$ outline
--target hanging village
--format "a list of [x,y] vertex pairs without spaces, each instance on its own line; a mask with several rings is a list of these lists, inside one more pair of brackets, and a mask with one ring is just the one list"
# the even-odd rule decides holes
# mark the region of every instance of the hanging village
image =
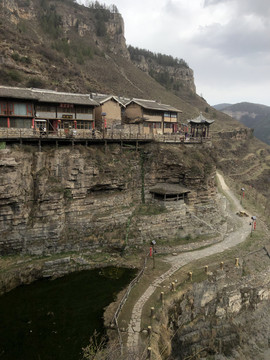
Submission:
[[165,136],[168,141],[174,134],[174,139],[181,142],[202,142],[210,139],[209,128],[214,120],[206,119],[201,113],[198,117],[188,120],[184,124],[181,120],[181,110],[169,105],[163,104],[153,100],[121,97],[96,93],[84,94],[67,93],[41,89],[0,86],[0,138],[4,141],[19,137],[21,140],[42,138],[53,139],[102,139],[106,138],[111,139],[127,138],[164,140]]

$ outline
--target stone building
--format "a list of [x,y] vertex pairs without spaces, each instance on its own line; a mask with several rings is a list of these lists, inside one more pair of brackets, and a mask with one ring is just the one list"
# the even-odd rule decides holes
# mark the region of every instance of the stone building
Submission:
[[119,99],[118,97],[112,95],[98,94],[93,93],[89,96],[99,104],[95,110],[95,115],[96,127],[100,130],[108,129],[113,131],[114,128],[120,126],[122,122],[122,113],[125,106]]
[[156,135],[161,134],[171,134],[177,132],[178,128],[178,116],[181,111],[169,105],[161,104],[157,102],[152,100],[138,99],[133,99],[126,103],[125,116],[125,122],[131,124],[138,124],[139,133]]

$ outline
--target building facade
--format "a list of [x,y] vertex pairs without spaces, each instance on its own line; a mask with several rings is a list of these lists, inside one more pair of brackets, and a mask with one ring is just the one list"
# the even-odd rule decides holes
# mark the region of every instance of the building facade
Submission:
[[178,114],[182,112],[175,108],[168,105],[158,103],[155,101],[140,99],[133,99],[126,104],[125,115],[125,121],[128,123],[133,123],[142,124],[143,132],[145,134],[151,134],[155,135],[176,133],[178,129]]
[[95,108],[99,104],[86,94],[79,94],[63,93],[47,90],[35,89],[15,88],[0,86],[0,128],[41,130],[50,133],[54,133],[62,129],[63,131],[73,129],[80,131],[92,130],[95,126]]

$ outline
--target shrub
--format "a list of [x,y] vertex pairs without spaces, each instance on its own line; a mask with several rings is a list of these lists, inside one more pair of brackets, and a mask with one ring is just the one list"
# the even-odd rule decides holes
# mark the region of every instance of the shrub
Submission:
[[9,78],[14,81],[17,82],[21,82],[22,80],[22,75],[17,71],[13,69],[10,70],[6,72]]
[[11,56],[12,59],[16,61],[16,62],[20,60],[20,55],[17,53],[13,53]]
[[26,87],[42,88],[46,86],[44,82],[41,78],[35,77],[33,77],[29,79],[26,85],[28,86]]

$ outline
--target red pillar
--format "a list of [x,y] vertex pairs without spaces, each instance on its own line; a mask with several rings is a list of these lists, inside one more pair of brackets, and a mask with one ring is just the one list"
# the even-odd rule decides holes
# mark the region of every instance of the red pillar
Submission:
[[7,127],[10,128],[10,118],[8,116],[7,121]]
[[34,130],[35,125],[34,127],[34,118],[32,118],[32,127]]

